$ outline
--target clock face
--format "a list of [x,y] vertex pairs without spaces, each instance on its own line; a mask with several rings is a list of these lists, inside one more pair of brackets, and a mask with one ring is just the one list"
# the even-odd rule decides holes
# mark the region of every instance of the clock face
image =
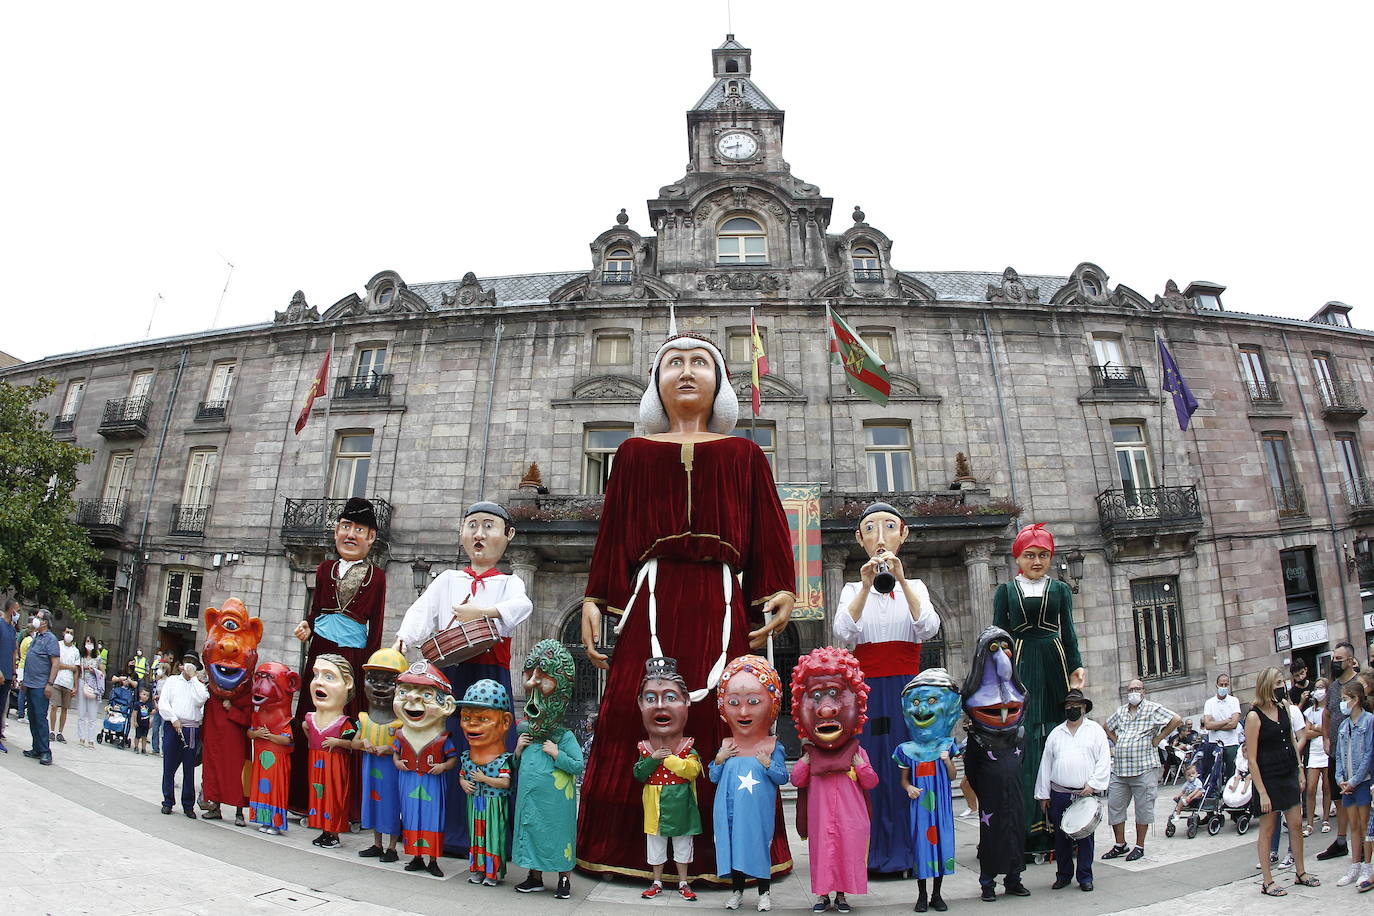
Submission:
[[756,140],[751,134],[735,132],[722,135],[717,141],[717,149],[723,157],[737,161],[743,161],[751,158],[758,152],[758,144]]

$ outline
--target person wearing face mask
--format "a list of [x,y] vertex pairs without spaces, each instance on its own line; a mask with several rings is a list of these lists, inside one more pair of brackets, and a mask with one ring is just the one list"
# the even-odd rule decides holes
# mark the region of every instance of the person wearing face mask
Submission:
[[[1182,723],[1180,717],[1167,708],[1146,699],[1143,681],[1137,677],[1127,685],[1127,703],[1119,707],[1107,721],[1105,729],[1108,739],[1115,745],[1108,796],[1108,812],[1116,843],[1101,858],[1110,860],[1124,855],[1127,862],[1143,858],[1145,837],[1153,820],[1160,765],[1156,746]],[[1125,838],[1125,822],[1128,808],[1135,804],[1135,846],[1128,847]]]
[[[1355,679],[1358,672],[1358,664],[1355,658],[1353,645],[1348,640],[1335,643],[1331,660],[1332,678],[1327,690],[1323,732],[1333,745],[1348,714],[1341,709],[1341,695],[1344,687]],[[1327,849],[1317,855],[1317,859],[1323,861],[1344,857],[1349,851],[1347,842],[1348,810],[1339,803],[1336,807],[1337,836]],[[1341,796],[1335,781],[1335,766],[1328,766],[1328,790],[1331,798],[1337,798]]]
[[8,752],[4,742],[4,730],[8,716],[9,700],[15,678],[15,672],[18,660],[18,645],[17,632],[13,622],[18,610],[19,602],[11,597],[5,603],[5,610],[0,622],[0,752],[4,753]]
[[[1310,836],[1316,826],[1319,812],[1322,820],[1321,832],[1326,833],[1330,831],[1330,822],[1327,814],[1333,799],[1327,788],[1329,756],[1323,728],[1328,681],[1324,678],[1318,678],[1302,707],[1303,714],[1306,724],[1302,735],[1307,739],[1305,769],[1305,806],[1308,816],[1308,821],[1303,830],[1303,836]],[[1318,788],[1321,788],[1321,807],[1317,806]]]
[[76,692],[77,724],[79,744],[84,747],[94,748],[101,721],[101,700],[104,688],[104,676],[93,638],[86,637],[79,660],[80,680]]
[[45,765],[51,765],[52,759],[49,738],[48,706],[53,693],[52,686],[59,673],[60,650],[58,640],[50,631],[51,613],[45,609],[39,609],[31,618],[32,641],[25,657],[23,683],[28,709],[28,718],[33,746],[23,754]]
[[1207,733],[1207,744],[1221,745],[1224,763],[1222,781],[1228,780],[1233,773],[1239,748],[1239,727],[1241,716],[1239,700],[1230,694],[1230,683],[1228,674],[1222,673],[1217,676],[1215,694],[1204,703],[1202,727]]
[[52,739],[60,743],[66,743],[64,733],[69,710],[72,706],[75,689],[75,680],[80,670],[80,653],[75,644],[75,633],[71,627],[66,627],[63,632],[62,641],[59,647],[58,674],[53,684],[52,699],[49,714],[49,727]]
[[1353,678],[1341,688],[1340,708],[1346,717],[1339,730],[1335,745],[1335,778],[1341,793],[1341,805],[1347,814],[1352,862],[1347,874],[1337,881],[1338,887],[1357,882],[1362,892],[1374,889],[1374,867],[1366,860],[1369,856],[1367,829],[1371,804],[1371,776],[1374,771],[1374,715],[1364,709],[1369,697],[1360,680]]
[[164,682],[157,705],[163,723],[162,746],[163,752],[162,813],[169,816],[175,803],[174,791],[177,771],[181,770],[181,798],[183,811],[188,818],[197,819],[194,808],[196,796],[195,776],[203,711],[209,697],[208,688],[197,677],[199,670],[199,658],[193,651],[184,656],[180,673]]
[[1300,657],[1290,663],[1291,680],[1288,686],[1288,700],[1294,707],[1301,707],[1304,701],[1312,689],[1312,682],[1308,674],[1308,667],[1306,661]]
[[1088,716],[1092,709],[1092,703],[1076,688],[1068,691],[1065,700],[1065,720],[1051,731],[1046,741],[1034,788],[1034,794],[1054,827],[1054,844],[1057,873],[1052,889],[1062,889],[1076,879],[1082,891],[1093,891],[1094,838],[1091,834],[1082,840],[1073,840],[1060,828],[1064,813],[1076,798],[1102,794],[1109,788],[1111,769],[1111,756],[1105,730]]
[[1284,896],[1287,892],[1272,879],[1271,866],[1277,846],[1278,820],[1282,817],[1288,826],[1296,883],[1305,887],[1318,887],[1321,881],[1305,871],[1303,843],[1299,828],[1301,817],[1300,765],[1293,718],[1289,713],[1288,694],[1278,667],[1268,667],[1259,674],[1252,706],[1245,719],[1245,753],[1253,788],[1250,806],[1251,815],[1259,820],[1260,827],[1257,838],[1262,874],[1261,892],[1268,896]]

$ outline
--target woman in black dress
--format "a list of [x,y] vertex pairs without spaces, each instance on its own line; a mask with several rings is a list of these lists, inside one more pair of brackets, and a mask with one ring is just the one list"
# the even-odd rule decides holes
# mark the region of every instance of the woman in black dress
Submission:
[[1287,892],[1272,880],[1269,851],[1274,831],[1278,829],[1277,816],[1281,814],[1287,821],[1296,872],[1296,883],[1311,887],[1319,886],[1319,880],[1305,871],[1301,826],[1301,792],[1299,759],[1294,737],[1294,720],[1279,668],[1269,667],[1260,673],[1256,686],[1256,694],[1244,723],[1245,753],[1252,781],[1251,813],[1260,820],[1257,843],[1263,875],[1262,893],[1271,896],[1284,896]]

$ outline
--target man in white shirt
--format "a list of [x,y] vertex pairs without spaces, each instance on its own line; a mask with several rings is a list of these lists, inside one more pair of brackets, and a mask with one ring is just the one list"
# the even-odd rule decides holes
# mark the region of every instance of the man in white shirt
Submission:
[[59,647],[59,657],[55,663],[58,669],[58,673],[52,689],[52,703],[49,710],[49,727],[52,739],[60,743],[65,743],[64,731],[69,709],[73,705],[76,673],[79,669],[80,653],[74,642],[76,636],[72,627],[65,627]]
[[203,709],[209,697],[207,687],[197,676],[199,669],[199,657],[192,651],[184,656],[180,673],[164,680],[157,704],[158,711],[163,721],[161,742],[163,757],[162,814],[170,815],[175,802],[175,778],[180,768],[182,785],[181,798],[183,811],[188,818],[196,819],[194,807],[196,795],[194,778],[198,755],[200,726],[203,720]]
[[[532,614],[533,607],[521,578],[500,572],[496,567],[516,533],[514,521],[508,511],[497,503],[483,501],[468,507],[460,530],[461,544],[470,564],[462,570],[446,570],[437,577],[405,613],[393,647],[400,651],[415,647],[435,633],[456,624],[485,619],[492,620],[499,640],[484,652],[461,663],[443,665],[441,669],[450,682],[454,696],[462,696],[471,685],[482,679],[496,680],[514,697],[510,673],[512,633]],[[445,776],[448,794],[445,817],[444,845],[457,849],[468,849],[467,800],[454,769]],[[468,745],[461,726],[460,709],[448,721],[449,734],[461,754]],[[507,738],[507,750],[513,750],[516,736],[513,728]]]
[[1054,827],[1055,857],[1057,871],[1053,889],[1062,889],[1076,878],[1082,891],[1093,891],[1092,869],[1095,847],[1093,834],[1075,841],[1062,831],[1061,822],[1064,813],[1076,798],[1103,794],[1108,789],[1111,771],[1111,755],[1106,733],[1100,725],[1087,717],[1093,705],[1078,688],[1068,690],[1065,700],[1066,720],[1054,728],[1047,737],[1033,792]]
[[1217,676],[1215,694],[1204,703],[1202,727],[1207,734],[1207,742],[1222,745],[1224,762],[1222,781],[1228,780],[1233,773],[1240,742],[1240,731],[1241,713],[1239,700],[1229,693],[1229,676],[1224,673]]

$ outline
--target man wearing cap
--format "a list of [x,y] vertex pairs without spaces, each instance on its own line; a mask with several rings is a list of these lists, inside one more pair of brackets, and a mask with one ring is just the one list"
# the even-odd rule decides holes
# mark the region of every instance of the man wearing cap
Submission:
[[[319,564],[316,571],[316,584],[307,616],[294,630],[296,637],[309,648],[301,672],[311,672],[319,655],[332,653],[342,655],[354,670],[362,670],[371,654],[381,646],[386,599],[385,571],[367,560],[377,535],[378,522],[371,501],[354,496],[347,501],[335,527],[334,542],[340,559]],[[295,811],[308,811],[309,793],[308,742],[299,731],[292,748],[290,808]],[[309,690],[301,690],[294,721],[298,730],[313,706]],[[355,691],[344,710],[354,721],[365,706],[361,691]]]
[[868,718],[859,740],[878,774],[878,786],[870,792],[873,802],[867,868],[877,872],[898,872],[913,868],[914,846],[907,815],[910,806],[893,754],[906,737],[903,716],[902,693],[906,684],[919,673],[921,643],[937,635],[941,623],[922,580],[906,578],[898,552],[910,532],[900,511],[886,502],[875,502],[864,510],[855,529],[855,538],[870,557],[860,569],[861,581],[844,584],[832,628],[836,639],[855,644],[854,653],[871,691],[868,700]]
[[[1088,716],[1094,706],[1078,688],[1068,690],[1064,704],[1065,720],[1051,731],[1047,738],[1034,787],[1034,796],[1046,812],[1054,830],[1054,844],[1057,873],[1052,889],[1064,888],[1076,878],[1082,891],[1093,891],[1094,839],[1092,833],[1080,840],[1073,840],[1060,828],[1064,813],[1076,798],[1104,794],[1109,786],[1111,770],[1111,754],[1105,730]],[[1075,852],[1077,866],[1074,870]]]
[[[393,647],[401,651],[415,647],[434,634],[456,624],[485,619],[493,621],[500,641],[472,659],[442,668],[455,696],[463,696],[469,687],[483,679],[495,680],[511,695],[511,634],[531,615],[533,607],[520,577],[502,572],[496,567],[517,532],[511,514],[498,503],[482,501],[467,508],[460,531],[461,544],[470,564],[461,570],[449,569],[440,574],[405,613]],[[469,847],[466,798],[455,773],[445,781],[448,796],[444,842],[454,849]],[[455,710],[446,727],[460,754],[468,750],[459,712]],[[506,739],[507,751],[515,749],[513,732]]]
[[163,721],[162,748],[163,756],[162,813],[169,816],[175,803],[175,783],[177,771],[181,770],[181,797],[183,812],[189,818],[195,819],[195,773],[204,708],[209,698],[207,687],[198,679],[199,659],[195,652],[187,652],[183,659],[180,674],[169,678],[164,682],[158,701],[158,711]]

